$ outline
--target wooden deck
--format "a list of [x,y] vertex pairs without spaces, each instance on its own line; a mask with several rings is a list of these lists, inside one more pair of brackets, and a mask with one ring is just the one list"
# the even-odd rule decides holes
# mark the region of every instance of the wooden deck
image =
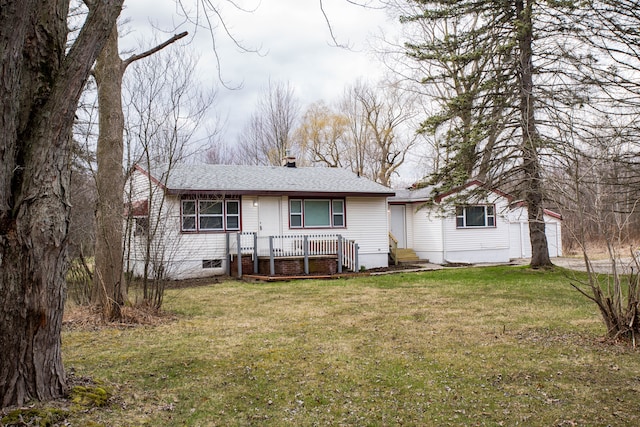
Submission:
[[252,274],[243,274],[239,280],[259,282],[274,282],[281,281],[304,280],[325,280],[364,276],[371,275],[371,273],[363,272],[356,273],[349,272],[347,273],[338,273],[331,275],[325,275],[321,274],[315,275],[311,274],[307,275],[276,275],[272,276],[268,275]]

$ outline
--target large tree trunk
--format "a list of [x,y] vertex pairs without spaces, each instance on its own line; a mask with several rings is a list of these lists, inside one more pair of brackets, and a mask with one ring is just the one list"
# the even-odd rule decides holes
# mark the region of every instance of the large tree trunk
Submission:
[[92,301],[100,307],[104,321],[114,321],[120,319],[121,315],[120,309],[123,305],[126,297],[123,281],[123,198],[124,176],[122,168],[123,156],[123,140],[124,120],[121,97],[123,72],[125,68],[118,51],[118,26],[114,26],[104,48],[98,57],[94,73],[98,88],[99,122],[99,134],[97,146],[97,167],[96,181],[97,191],[95,265]]
[[187,36],[186,32],[175,35],[163,43],[141,54],[132,56],[125,61],[120,58],[118,48],[118,28],[114,25],[104,48],[98,57],[94,73],[98,88],[99,122],[99,134],[97,146],[97,164],[96,183],[98,194],[96,217],[95,265],[92,301],[101,308],[103,321],[114,321],[121,318],[121,308],[125,303],[127,290],[124,285],[123,268],[124,263],[123,240],[123,212],[124,204],[123,193],[125,179],[123,169],[123,150],[124,116],[122,108],[122,80],[127,66],[133,62],[153,54],[179,39]]
[[61,325],[66,291],[65,278],[67,265],[68,189],[70,170],[70,132],[78,99],[91,67],[121,9],[122,0],[96,2],[74,44],[66,56],[68,0],[11,0],[3,2],[0,11],[0,97],[2,101],[0,124],[0,353],[0,403],[3,407],[22,404],[31,399],[45,400],[62,396],[65,391],[65,377],[61,356]]
[[516,0],[517,24],[517,33],[520,55],[519,68],[520,88],[520,104],[522,136],[522,144],[525,200],[527,204],[528,212],[530,238],[532,249],[531,267],[538,268],[552,265],[548,251],[548,245],[545,232],[541,167],[538,153],[540,140],[537,130],[535,119],[535,111],[533,91],[533,73],[532,48],[533,34],[532,15],[533,0]]

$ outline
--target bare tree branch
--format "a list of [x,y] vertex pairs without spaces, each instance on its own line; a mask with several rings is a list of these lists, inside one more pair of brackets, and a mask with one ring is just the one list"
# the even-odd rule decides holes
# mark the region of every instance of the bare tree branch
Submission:
[[160,44],[155,47],[144,52],[140,54],[133,55],[123,61],[123,69],[125,69],[133,62],[142,59],[151,55],[161,50],[167,46],[188,35],[188,32],[184,31],[182,33],[175,35],[166,41]]

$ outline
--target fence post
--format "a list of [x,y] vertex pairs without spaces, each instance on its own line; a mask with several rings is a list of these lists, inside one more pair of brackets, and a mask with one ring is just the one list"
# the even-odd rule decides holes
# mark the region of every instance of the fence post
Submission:
[[270,275],[273,276],[275,275],[275,264],[274,257],[273,240],[273,236],[269,236],[269,241],[270,271]]
[[226,271],[228,276],[231,276],[231,263],[230,242],[230,233],[225,233],[226,237],[225,242],[225,244],[226,261],[227,261],[226,267]]
[[237,258],[238,268],[237,266],[238,274],[238,278],[242,278],[242,261],[241,240],[241,234],[237,232]]
[[304,265],[304,271],[305,275],[309,275],[309,254],[308,241],[308,237],[306,234],[303,238],[303,245]]
[[338,273],[342,273],[342,262],[343,260],[342,255],[343,257],[342,248],[342,237],[341,235],[337,235],[337,247],[338,245],[337,252],[338,272]]
[[258,274],[259,272],[258,252],[257,249],[257,234],[255,231],[253,234],[253,245],[254,265],[254,274]]
[[360,271],[359,258],[359,245],[356,243],[354,243],[355,255],[355,268],[354,272],[356,272]]

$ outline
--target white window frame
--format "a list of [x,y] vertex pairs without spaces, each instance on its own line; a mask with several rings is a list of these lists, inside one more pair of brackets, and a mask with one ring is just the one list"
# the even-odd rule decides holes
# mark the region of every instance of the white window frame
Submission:
[[133,236],[147,236],[149,228],[149,216],[133,216],[134,222],[134,229]]
[[[224,204],[222,200],[204,199],[199,199],[197,204],[198,208],[197,216],[198,218],[197,224],[198,230],[203,231],[224,231],[225,227]],[[204,227],[203,223],[207,219],[219,219],[220,227]],[[215,208],[219,208],[219,212],[207,213],[205,211],[207,205]]]
[[[460,205],[456,206],[456,228],[461,229],[493,228],[496,227],[495,205],[491,204],[484,204],[482,205]],[[469,225],[468,222],[469,210],[481,208],[483,209],[483,224],[474,225]]]
[[[346,203],[345,199],[341,198],[319,199],[321,198],[296,198],[289,200],[289,225],[291,229],[316,229],[339,228],[346,228]],[[329,213],[329,223],[326,225],[307,225],[305,213],[307,202],[327,202]],[[293,203],[300,203],[300,211],[294,211],[292,208]],[[336,225],[338,217],[341,219],[341,224]],[[336,210],[337,205],[341,205],[342,209],[340,210]],[[301,225],[294,225],[297,221]],[[293,218],[299,219],[294,222]]]
[[[331,199],[331,216],[332,226],[335,228],[341,228],[345,227],[345,201],[342,199]],[[340,203],[342,207],[341,211],[336,210],[335,203]],[[339,225],[336,225],[337,221],[336,222],[337,217],[341,219]]]
[[[224,205],[225,208],[224,213],[224,224],[225,230],[232,231],[239,231],[241,227],[241,219],[240,215],[241,207],[239,199],[226,199]],[[229,227],[229,218],[237,218],[237,227]],[[230,209],[229,210],[229,206],[234,204],[237,206],[236,213],[229,213]]]
[[[182,232],[194,233],[201,232],[213,232],[240,231],[241,227],[241,204],[239,199],[192,198],[186,198],[181,200],[180,224]],[[221,228],[206,228],[202,227],[202,219],[207,218],[215,218],[221,218]],[[207,203],[220,204],[222,208],[220,213],[202,213],[205,207],[200,204],[209,204]],[[194,213],[185,214],[185,204],[194,204]],[[192,218],[194,226],[191,228],[185,228],[185,219]],[[235,218],[237,222],[237,227],[229,227],[230,218]],[[230,213],[230,205],[237,205],[236,213]]]
[[[198,227],[198,212],[197,207],[198,203],[197,199],[183,199],[181,201],[180,222],[182,231],[193,232],[197,231]],[[185,214],[186,209],[185,208],[185,204],[193,204],[193,213]],[[185,227],[185,219],[189,218],[193,219],[193,227],[188,227],[190,228]]]

